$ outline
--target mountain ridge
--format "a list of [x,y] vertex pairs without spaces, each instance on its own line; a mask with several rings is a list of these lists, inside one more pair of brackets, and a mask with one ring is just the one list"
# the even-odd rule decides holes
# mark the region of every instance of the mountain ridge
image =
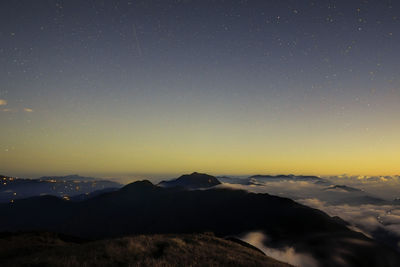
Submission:
[[221,183],[216,177],[206,174],[202,173],[194,172],[190,174],[185,174],[175,179],[172,179],[168,181],[161,181],[158,185],[158,186],[165,187],[181,187],[190,189],[194,189],[207,188],[215,186],[221,184]]
[[[0,265],[5,266],[58,266],[62,267],[73,266],[202,266],[244,266],[288,267],[292,266],[267,256],[247,243],[218,238],[211,234],[173,234],[128,236],[117,238],[101,240],[86,240],[70,236],[46,232],[27,232],[29,233],[0,234]],[[195,256],[196,261],[192,260]]]

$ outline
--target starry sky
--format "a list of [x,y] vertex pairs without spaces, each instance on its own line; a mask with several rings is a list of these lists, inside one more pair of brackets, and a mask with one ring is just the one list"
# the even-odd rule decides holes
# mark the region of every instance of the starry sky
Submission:
[[346,174],[357,175],[392,175],[400,173],[400,1],[390,0],[349,1],[303,0],[247,1],[200,0],[96,1],[7,0],[0,3],[0,173],[30,177],[41,175],[77,173],[88,175],[127,177],[138,175],[168,175],[196,171],[220,174],[286,173],[324,175]]

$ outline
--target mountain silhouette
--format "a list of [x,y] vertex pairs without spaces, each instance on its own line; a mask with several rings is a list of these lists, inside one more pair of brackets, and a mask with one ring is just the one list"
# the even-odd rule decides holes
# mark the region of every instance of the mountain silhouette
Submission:
[[255,175],[248,177],[244,178],[223,176],[218,177],[219,181],[225,183],[234,184],[251,185],[260,186],[265,185],[266,182],[276,182],[287,181],[302,182],[302,181],[316,184],[325,185],[332,185],[329,181],[316,176],[312,176],[296,175],[288,174],[290,175]]
[[344,262],[350,266],[400,266],[400,257],[398,253],[357,232],[350,230],[343,221],[331,217],[321,211],[304,206],[289,199],[265,194],[257,194],[239,190],[222,189],[196,190],[186,190],[181,187],[173,187],[165,188],[154,185],[148,181],[140,181],[126,185],[117,191],[102,194],[80,202],[67,201],[48,196],[17,200],[13,203],[0,204],[0,213],[3,218],[0,222],[0,231],[21,231],[36,230],[57,232],[87,238],[108,238],[135,234],[198,233],[211,232],[220,237],[239,235],[254,231],[261,231],[268,237],[264,242],[265,246],[281,249],[292,247],[298,252],[310,254],[324,266],[338,266],[338,262]]
[[91,177],[84,177],[77,174],[71,174],[73,175],[59,176],[44,176],[39,178],[39,180],[48,180],[65,181],[89,181],[102,180],[97,178]]
[[117,182],[87,177],[83,177],[76,175],[70,175],[66,176],[50,176],[42,177],[39,179],[27,179],[4,176],[0,176],[1,181],[0,192],[0,202],[11,202],[15,200],[43,195],[54,195],[54,196],[70,198],[80,195],[86,195],[86,197],[81,197],[81,199],[88,198],[91,193],[100,190],[112,190],[108,188],[120,188],[123,186]]
[[70,200],[73,201],[81,201],[89,199],[105,193],[117,191],[120,188],[114,187],[109,187],[107,188],[106,188],[90,192],[84,193],[86,194],[81,194],[70,197]]
[[83,266],[231,266],[254,267],[262,266],[269,267],[291,267],[292,265],[280,262],[266,255],[245,242],[235,239],[221,239],[209,233],[201,234],[173,234],[128,236],[117,238],[93,241],[75,238],[71,236],[45,232],[30,232],[28,233],[14,233],[0,234],[0,266],[55,266],[60,267]]
[[282,180],[288,180],[301,181],[305,181],[320,182],[325,180],[316,176],[312,176],[296,175],[288,174],[290,175],[275,175],[277,176],[269,175],[254,175],[249,177],[251,180],[251,178],[256,179],[267,181]]
[[333,185],[323,189],[323,190],[327,191],[328,190],[336,191],[334,190],[345,192],[362,192],[362,190],[357,188],[352,187],[344,185]]
[[218,179],[211,175],[194,172],[195,173],[183,175],[178,178],[168,181],[163,181],[158,184],[159,186],[164,187],[181,187],[191,189],[207,188],[215,186],[221,184],[221,183]]

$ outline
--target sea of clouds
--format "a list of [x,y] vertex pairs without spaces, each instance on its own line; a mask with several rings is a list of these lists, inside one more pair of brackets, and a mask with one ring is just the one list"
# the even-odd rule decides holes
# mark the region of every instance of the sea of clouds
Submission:
[[280,179],[245,178],[243,179],[225,177],[220,180],[224,183],[219,187],[235,189],[240,189],[256,193],[267,193],[273,195],[290,198],[304,205],[321,210],[332,216],[337,216],[349,223],[349,228],[361,232],[370,237],[387,244],[400,251],[400,201],[395,199],[400,198],[400,176],[352,176],[343,175],[339,176],[321,177],[319,181],[286,178]]

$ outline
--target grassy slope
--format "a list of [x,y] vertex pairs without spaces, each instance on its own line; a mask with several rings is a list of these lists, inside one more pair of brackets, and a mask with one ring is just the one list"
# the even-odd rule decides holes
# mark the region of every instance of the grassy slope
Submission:
[[263,266],[286,267],[291,266],[268,257],[253,249],[245,247],[236,243],[205,234],[195,234],[141,235],[89,242],[81,242],[49,233],[26,233],[0,237],[0,266]]

